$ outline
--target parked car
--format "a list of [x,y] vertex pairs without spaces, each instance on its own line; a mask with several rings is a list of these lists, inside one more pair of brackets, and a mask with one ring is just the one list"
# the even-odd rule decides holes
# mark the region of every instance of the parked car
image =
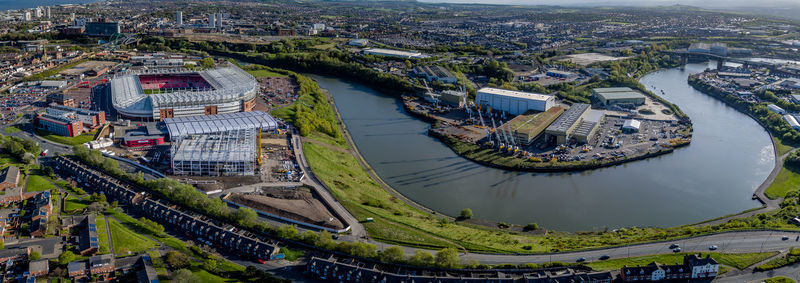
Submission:
[[598,259],[603,260],[605,260],[610,259],[610,256],[608,255],[603,255]]
[[581,257],[577,259],[576,262],[582,262],[586,261],[586,258],[585,257]]
[[709,250],[717,250],[718,248],[719,247],[715,245],[711,245],[709,248]]
[[681,252],[681,248],[679,246],[678,248],[674,248],[673,251],[673,252],[678,253],[676,252]]

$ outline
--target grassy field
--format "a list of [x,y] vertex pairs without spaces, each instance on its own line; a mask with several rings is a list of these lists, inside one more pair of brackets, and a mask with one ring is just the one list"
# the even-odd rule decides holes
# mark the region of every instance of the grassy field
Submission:
[[287,75],[267,70],[248,70],[247,72],[257,78],[272,77],[288,77]]
[[106,226],[105,216],[101,215],[96,216],[96,223],[97,233],[100,249],[100,253],[103,254],[110,252],[108,241],[108,236]]
[[72,146],[82,144],[93,140],[95,134],[94,130],[93,132],[85,133],[75,137],[60,136],[55,134],[40,130],[37,130],[36,133],[39,136],[47,140],[58,143]]
[[114,252],[117,255],[127,255],[129,252],[136,253],[150,249],[158,246],[158,243],[144,236],[133,231],[117,221],[116,219],[110,218],[108,220],[110,229]]
[[208,272],[208,271],[202,269],[199,263],[195,263],[188,269],[194,274],[199,277],[200,281],[203,283],[210,283],[233,282],[239,282],[238,280],[232,279],[227,279]]
[[[683,258],[686,253],[673,253],[669,254],[662,254],[628,258],[612,259],[604,261],[597,261],[586,264],[596,270],[617,270],[624,266],[634,266],[638,265],[643,266],[655,261],[662,264],[675,264],[683,262]],[[707,253],[720,263],[740,270],[777,254],[777,252],[767,252],[763,253],[746,253],[736,254],[714,253]]]
[[64,205],[64,211],[67,212],[76,212],[85,208],[89,205],[88,201],[83,200],[79,199],[73,195],[71,193],[66,199]]
[[800,175],[792,170],[785,167],[781,168],[778,174],[768,188],[766,189],[765,194],[768,197],[772,199],[781,198],[785,196],[787,192],[791,191],[796,190],[800,187]]
[[143,235],[147,235],[174,249],[186,253],[190,253],[184,242],[165,233],[157,233],[148,228],[149,227],[138,220],[116,210],[107,210],[106,213],[112,216],[117,220],[133,230],[137,233]]
[[784,144],[781,139],[775,138],[774,139],[775,145],[778,157],[779,156],[781,156],[787,153],[793,149],[795,148],[791,146]]
[[51,183],[45,177],[38,175],[30,175],[28,178],[27,188],[26,191],[29,192],[43,191],[50,190],[56,187]]
[[11,125],[13,126],[9,126],[3,129],[5,133],[14,133],[19,132],[22,130],[16,125]]

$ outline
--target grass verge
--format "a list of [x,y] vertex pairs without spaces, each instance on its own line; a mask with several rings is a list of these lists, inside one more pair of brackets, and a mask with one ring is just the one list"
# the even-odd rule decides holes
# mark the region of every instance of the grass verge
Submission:
[[102,254],[106,254],[110,252],[108,237],[106,226],[105,216],[99,214],[96,218],[96,222],[97,234],[100,248],[99,253]]
[[156,242],[148,238],[129,229],[124,225],[120,223],[115,219],[112,218],[108,220],[113,245],[114,253],[118,256],[141,252],[159,246]]
[[800,185],[800,175],[794,171],[789,169],[785,166],[783,166],[777,175],[774,180],[770,185],[765,191],[765,195],[771,199],[775,199],[784,197],[788,192],[796,190]]
[[5,128],[4,127],[4,132],[12,134],[15,133],[19,132],[22,130],[16,125],[12,125]]
[[29,192],[44,191],[52,189],[56,187],[51,183],[44,177],[39,175],[30,175],[28,178],[27,188],[26,191]]
[[766,283],[796,283],[796,281],[787,277],[780,276],[778,277],[774,277],[768,278],[763,281]]
[[47,140],[58,143],[72,146],[81,144],[86,143],[94,139],[95,134],[94,130],[93,132],[84,133],[78,136],[74,137],[61,136],[41,130],[36,130],[36,134],[41,137]]

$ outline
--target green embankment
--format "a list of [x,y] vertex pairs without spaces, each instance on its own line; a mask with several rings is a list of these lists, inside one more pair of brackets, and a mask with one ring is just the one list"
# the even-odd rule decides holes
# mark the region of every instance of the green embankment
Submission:
[[51,133],[41,130],[36,130],[36,134],[41,137],[47,140],[62,144],[74,146],[74,145],[78,145],[89,142],[94,139],[95,134],[94,130],[93,132],[84,133],[78,136],[72,137],[62,136]]
[[115,255],[122,256],[127,255],[130,253],[137,253],[159,246],[156,242],[144,236],[133,231],[113,218],[109,218],[108,222]]
[[31,175],[28,177],[27,192],[45,191],[56,187],[51,183],[45,177],[38,175]]
[[785,166],[780,169],[778,174],[770,185],[765,191],[765,195],[771,199],[775,199],[784,197],[788,192],[792,191],[796,191],[800,186],[800,175],[794,171]]

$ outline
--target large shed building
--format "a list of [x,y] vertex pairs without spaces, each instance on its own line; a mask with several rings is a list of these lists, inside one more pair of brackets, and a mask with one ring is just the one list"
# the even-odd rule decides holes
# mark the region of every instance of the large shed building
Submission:
[[579,103],[574,104],[549,126],[545,130],[545,139],[548,141],[555,141],[556,144],[564,144],[568,142],[584,118],[590,111],[590,105],[586,104]]
[[641,105],[645,103],[645,96],[639,92],[635,91],[628,87],[614,87],[610,88],[596,88],[592,90],[593,95],[602,105],[606,106],[614,104],[626,104]]
[[477,105],[481,107],[490,107],[494,110],[502,111],[512,115],[519,115],[531,110],[543,112],[555,106],[555,97],[550,95],[493,88],[483,88],[477,91],[475,100]]

